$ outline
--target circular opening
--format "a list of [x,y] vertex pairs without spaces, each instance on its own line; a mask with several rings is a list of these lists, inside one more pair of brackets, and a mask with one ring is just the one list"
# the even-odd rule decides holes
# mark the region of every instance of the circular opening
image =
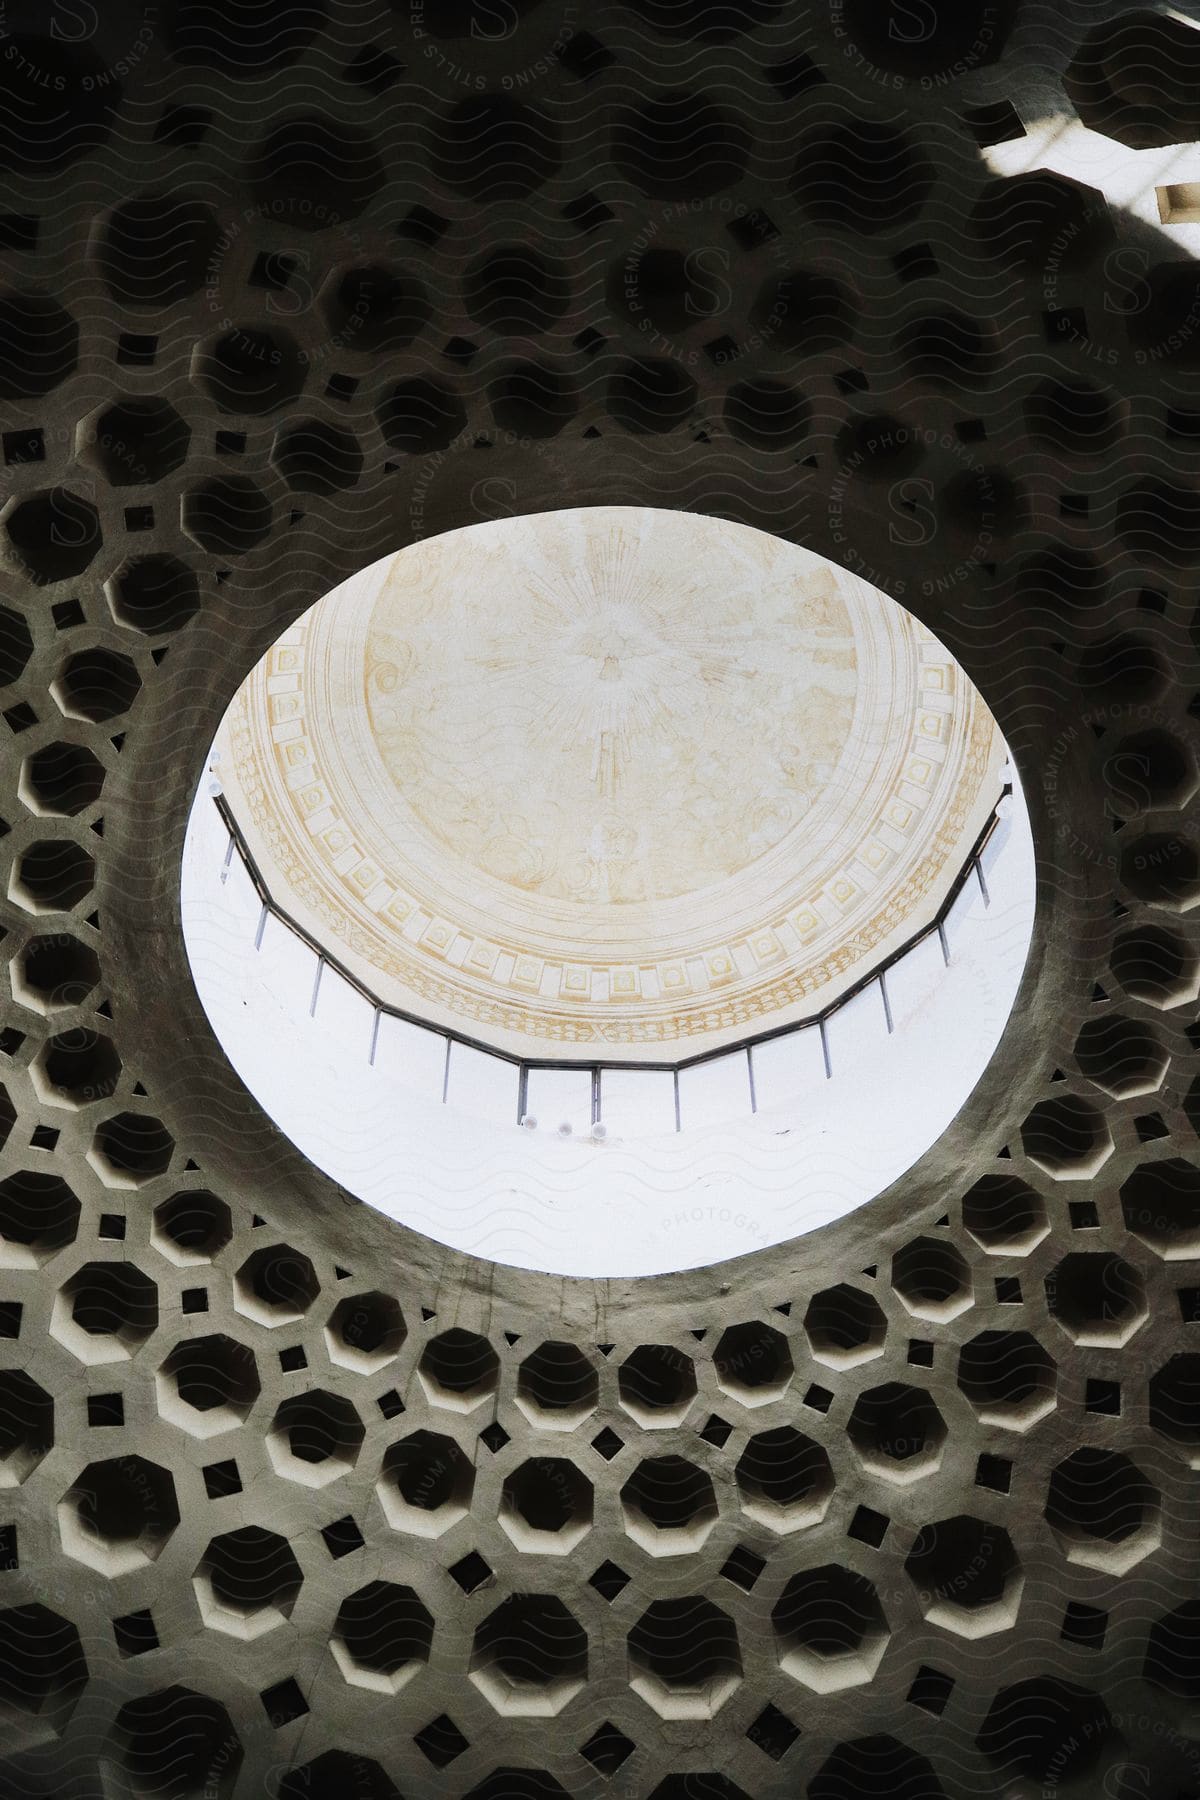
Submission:
[[[181,880],[185,937],[200,996],[234,1065],[280,1127],[343,1187],[434,1239],[508,1263],[569,1274],[640,1274],[698,1265],[788,1239],[868,1201],[914,1162],[967,1100],[1003,1030],[1020,978],[1033,918],[1033,847],[1019,787],[995,719],[946,646],[893,600],[816,554],[729,522],[634,507],[596,507],[470,526],[396,553],[341,586],[288,628],[244,682],[222,722],[192,813]],[[793,1375],[786,1344],[768,1326],[735,1326],[715,1349],[720,1387],[753,1406],[779,1398]],[[879,1353],[884,1321],[869,1296],[849,1289],[814,1299],[808,1325],[815,1353],[834,1365]],[[950,1318],[973,1298],[965,1264],[933,1243],[897,1263],[894,1285],[915,1317]],[[729,394],[730,425],[753,442],[791,439],[807,410],[791,387],[743,381]],[[675,364],[648,362],[611,377],[609,403],[652,431],[692,382]],[[451,1331],[429,1345],[420,1372],[433,1403],[470,1410],[488,1390]],[[682,1206],[697,1157],[745,1167],[721,1208]],[[484,1175],[479,1205],[445,1208],[465,1146]],[[533,1360],[522,1396],[537,1413],[553,1412],[556,1371]],[[862,419],[853,455],[896,457],[895,433]],[[820,1144],[862,1142],[870,1106],[869,1153],[845,1157],[831,1178]],[[531,364],[528,388],[493,392],[493,404],[551,401]],[[410,424],[447,419],[409,383]],[[567,1420],[591,1403],[563,1398]]]

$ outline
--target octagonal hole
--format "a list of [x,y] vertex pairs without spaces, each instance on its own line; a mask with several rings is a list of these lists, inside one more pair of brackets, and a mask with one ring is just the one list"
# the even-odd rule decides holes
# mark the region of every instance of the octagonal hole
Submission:
[[156,1284],[131,1262],[90,1262],[77,1271],[62,1288],[54,1304],[50,1333],[88,1365],[129,1358],[152,1334],[158,1325],[158,1298]]
[[1055,1790],[1093,1771],[1112,1736],[1112,1723],[1104,1702],[1089,1690],[1048,1675],[1024,1680],[999,1691],[976,1738],[980,1750],[994,1762],[1037,1784],[1053,1783]]
[[654,330],[669,336],[688,331],[713,314],[719,302],[715,285],[708,281],[698,260],[683,250],[659,244],[643,245],[640,236],[626,257],[610,266],[607,284],[608,304],[640,327],[643,317]]
[[134,1453],[89,1464],[74,1481],[59,1506],[60,1532],[65,1553],[110,1576],[137,1569],[156,1559],[178,1525],[180,1516],[172,1478],[166,1470]]
[[673,1455],[642,1460],[620,1490],[620,1501],[627,1533],[653,1555],[685,1554],[698,1550],[710,1534],[718,1516],[716,1497],[709,1475],[682,1457]]
[[793,1373],[793,1363],[787,1339],[772,1327],[756,1321],[727,1327],[714,1350],[714,1366],[719,1388],[750,1406],[765,1404],[779,1398],[786,1392]]
[[796,268],[769,280],[759,292],[752,310],[752,323],[788,352],[814,354],[840,347],[851,340],[858,320],[858,306],[845,284],[824,272]]
[[925,9],[918,29],[904,0],[846,0],[841,20],[854,48],[869,65],[906,79],[923,77],[937,85],[949,75],[956,76],[995,61],[1000,55],[1017,15],[1017,0],[941,0]]
[[1078,669],[1082,685],[1101,702],[1112,704],[1136,704],[1154,699],[1164,688],[1169,678],[1169,671],[1157,647],[1145,638],[1135,633],[1123,632],[1086,645],[1079,656]]
[[214,478],[183,496],[182,521],[185,530],[201,548],[221,556],[246,555],[267,537],[271,529],[272,509],[270,500],[254,482],[244,475]]
[[73,316],[45,294],[8,292],[0,296],[0,400],[23,401],[43,398],[76,370],[78,350],[78,326]]
[[111,486],[146,485],[163,479],[182,465],[187,456],[191,433],[190,428],[168,401],[151,397],[126,397],[108,406],[97,415],[85,443],[91,461]]
[[65,839],[48,839],[33,843],[17,858],[10,881],[10,896],[28,910],[37,913],[67,912],[78,905],[92,890],[95,872],[94,858],[81,847]]
[[455,1327],[432,1338],[426,1346],[419,1363],[419,1375],[431,1403],[467,1412],[482,1404],[496,1389],[499,1376],[499,1360],[491,1345],[479,1334]]
[[9,1731],[19,1730],[12,1718],[13,1713],[39,1716],[52,1729],[61,1729],[88,1679],[88,1668],[76,1626],[38,1602],[0,1611],[0,1713],[7,1716]]
[[589,1415],[598,1403],[599,1383],[597,1372],[581,1349],[565,1341],[551,1340],[542,1344],[520,1363],[517,1380],[517,1403],[533,1422],[544,1427],[570,1429]]
[[1116,1099],[1154,1092],[1160,1085],[1170,1058],[1152,1030],[1142,1023],[1115,1012],[1106,1012],[1086,1021],[1076,1040],[1074,1055],[1080,1071],[1104,1092]]
[[208,1544],[196,1573],[196,1586],[206,1624],[242,1637],[254,1636],[289,1617],[303,1582],[302,1571],[285,1537],[259,1526],[247,1525],[216,1536]]
[[1008,1628],[1015,1622],[1021,1589],[1020,1563],[1008,1533],[1001,1527],[965,1514],[922,1526],[905,1561],[905,1571],[916,1587],[922,1612],[930,1620],[970,1639]]
[[701,1597],[679,1597],[655,1601],[645,1610],[627,1635],[631,1686],[663,1718],[713,1718],[743,1678],[741,1653],[734,1621],[710,1601]]
[[618,169],[641,192],[654,198],[696,200],[707,198],[742,178],[752,147],[752,135],[745,125],[707,95],[681,88],[662,90],[618,113],[612,129],[612,157]]
[[200,202],[164,194],[145,194],[124,203],[114,211],[100,235],[97,254],[100,271],[113,297],[122,304],[157,309],[192,295],[203,286],[218,249],[222,231],[212,210]]
[[593,1492],[591,1484],[570,1461],[540,1455],[523,1463],[505,1478],[501,1502],[501,1523],[518,1548],[545,1553],[565,1553],[574,1548],[590,1528],[593,1515]]
[[199,585],[194,571],[178,559],[168,555],[151,555],[133,560],[115,577],[108,590],[111,608],[118,623],[149,635],[158,635],[179,630],[191,620],[199,609]]
[[783,1533],[820,1521],[835,1490],[833,1473],[825,1448],[789,1425],[760,1433],[749,1439],[736,1465],[735,1476],[743,1509],[752,1517]]
[[924,451],[919,432],[890,415],[874,413],[849,419],[836,436],[836,450],[839,464],[846,472],[869,482],[894,481],[911,472],[922,462]]
[[1105,778],[1117,815],[1127,817],[1152,810],[1181,807],[1193,796],[1197,785],[1197,763],[1190,746],[1179,737],[1162,729],[1148,729],[1123,736],[1104,764]]
[[1181,1158],[1168,1158],[1157,1162],[1146,1162],[1137,1167],[1120,1189],[1122,1211],[1127,1230],[1166,1260],[1188,1259],[1200,1252],[1200,1168]]
[[286,332],[239,325],[226,332],[197,357],[196,372],[221,412],[259,416],[291,403],[298,396],[306,378],[307,359],[294,339]]
[[907,1483],[936,1469],[946,1437],[946,1426],[932,1397],[923,1390],[903,1383],[891,1382],[863,1392],[856,1401],[847,1425],[847,1434],[864,1467],[893,1481]]
[[0,1370],[0,1487],[17,1486],[31,1474],[54,1443],[54,1404],[52,1398],[23,1370]]
[[999,1255],[1026,1255],[1045,1237],[1050,1229],[1044,1201],[1038,1193],[1016,1177],[1003,1175],[985,1175],[973,1185],[962,1201],[963,1224],[972,1237],[989,1253]]
[[503,94],[482,93],[457,101],[435,123],[431,132],[431,164],[438,179],[457,192],[482,205],[524,198],[535,191],[559,168],[561,157],[560,129],[545,112]]
[[235,1304],[240,1311],[264,1324],[275,1325],[294,1322],[302,1318],[318,1296],[320,1289],[315,1269],[307,1256],[285,1244],[276,1243],[254,1251],[235,1274]]
[[575,386],[559,373],[544,363],[525,361],[509,368],[488,385],[488,399],[497,427],[521,438],[544,439],[556,437],[575,416],[578,409],[578,396]]
[[1124,848],[1120,861],[1120,878],[1127,890],[1145,904],[1176,912],[1188,911],[1200,897],[1200,857],[1193,842],[1175,832],[1155,832],[1142,835]]
[[666,358],[643,358],[623,362],[610,377],[606,392],[606,408],[616,423],[624,429],[639,435],[656,435],[671,431],[684,423],[697,403],[696,383],[679,365]]
[[119,1187],[137,1187],[163,1173],[168,1167],[174,1148],[174,1142],[163,1123],[155,1117],[124,1111],[103,1122],[96,1131],[88,1158],[106,1184]]
[[1151,1377],[1149,1384],[1149,1421],[1152,1429],[1185,1448],[1193,1459],[1200,1455],[1200,1353],[1184,1352],[1174,1356]]
[[89,1025],[55,1035],[47,1040],[32,1071],[36,1089],[44,1103],[79,1109],[99,1099],[111,1098],[123,1067],[112,1041],[94,1031]]
[[1124,1345],[1147,1316],[1145,1285],[1138,1269],[1113,1252],[1075,1252],[1064,1257],[1045,1278],[1047,1304],[1052,1315],[1075,1342],[1087,1346]]
[[1065,1547],[1069,1559],[1122,1574],[1151,1547],[1150,1538],[1157,1542],[1157,1524],[1160,1504],[1158,1492],[1134,1463],[1122,1453],[1086,1446],[1070,1454],[1052,1470],[1044,1509],[1047,1521]]
[[988,383],[999,365],[996,345],[989,329],[956,309],[948,308],[940,312],[908,319],[899,329],[896,339],[897,353],[913,374],[931,386],[946,388],[975,387]]
[[1032,1109],[1021,1126],[1022,1145],[1031,1162],[1055,1179],[1078,1180],[1090,1178],[1105,1162],[1114,1147],[1105,1115],[1089,1101],[1067,1094],[1041,1102]]
[[886,1332],[886,1319],[877,1302],[869,1295],[846,1284],[841,1284],[814,1295],[805,1314],[804,1326],[814,1357],[832,1367],[850,1367],[882,1354]]
[[808,1800],[945,1800],[944,1791],[928,1760],[891,1736],[880,1733],[838,1744],[821,1766],[807,1789]]
[[470,318],[498,334],[511,337],[540,335],[548,330],[565,312],[570,300],[569,278],[565,266],[518,244],[495,249],[469,267],[464,278],[464,305]]
[[1073,456],[1093,456],[1111,449],[1120,437],[1122,427],[1118,403],[1111,393],[1086,381],[1050,379],[1040,384],[1025,400],[1024,410],[1027,427],[1032,437],[1054,449]]
[[1200,499],[1190,487],[1158,479],[1143,479],[1123,491],[1117,502],[1115,527],[1127,550],[1138,560],[1153,566],[1176,567],[1192,563],[1200,552]]
[[246,1417],[260,1394],[260,1384],[254,1352],[221,1332],[177,1343],[163,1364],[158,1379],[159,1409],[163,1416],[196,1437],[207,1437],[238,1426]]
[[333,343],[337,349],[368,353],[393,353],[407,348],[427,323],[431,311],[424,286],[409,270],[373,264],[355,267],[339,277],[325,302],[326,317],[334,334]]
[[1156,15],[1147,7],[1126,10],[1091,29],[1076,50],[1063,78],[1068,96],[1087,128],[1134,149],[1161,148],[1195,140],[1200,134],[1195,98],[1200,75],[1200,45],[1194,25],[1182,16]]
[[106,772],[104,766],[93,752],[79,745],[57,742],[45,746],[25,759],[20,782],[21,797],[30,810],[41,815],[75,816],[99,800]]
[[1052,1358],[1032,1336],[1022,1331],[984,1331],[969,1341],[960,1352],[957,1377],[959,1387],[984,1422],[1022,1431],[1054,1407],[1057,1385],[1057,1368]]
[[115,1716],[114,1735],[124,1772],[135,1794],[156,1800],[224,1800],[233,1788],[242,1760],[242,1747],[225,1709],[220,1703],[186,1687],[175,1685],[127,1702]]
[[911,1241],[895,1253],[892,1260],[892,1285],[909,1311],[918,1317],[939,1321],[951,1320],[971,1305],[973,1296],[970,1268],[962,1254],[948,1240],[923,1237]]
[[342,1298],[335,1307],[325,1328],[325,1336],[331,1361],[347,1367],[372,1372],[385,1366],[397,1355],[405,1340],[406,1326],[399,1303],[392,1296],[373,1291]]
[[321,1486],[354,1468],[365,1434],[361,1419],[351,1402],[343,1396],[316,1389],[286,1398],[277,1409],[268,1436],[268,1448],[277,1471],[311,1486]]
[[336,227],[358,218],[385,183],[385,171],[373,140],[366,133],[319,113],[306,113],[287,118],[268,133],[249,158],[249,183],[267,219],[277,219],[285,226],[308,233]]
[[1111,222],[1102,196],[1097,191],[1043,169],[988,182],[971,211],[972,226],[991,254],[1008,267],[1042,275],[1053,260],[1060,273],[1077,274],[1111,236]]
[[19,1171],[0,1182],[0,1266],[12,1268],[35,1268],[75,1240],[80,1214],[79,1202],[61,1176],[41,1172]]
[[670,1426],[682,1420],[696,1394],[695,1370],[691,1358],[670,1345],[651,1344],[638,1346],[618,1369],[618,1393],[621,1406],[644,1427]]
[[586,1633],[561,1600],[552,1596],[516,1594],[504,1601],[475,1630],[469,1677],[499,1713],[511,1716],[555,1716],[582,1687],[587,1676],[588,1650]]
[[319,495],[328,495],[352,487],[361,475],[364,459],[358,440],[353,434],[321,420],[308,420],[287,428],[278,435],[272,456],[285,481],[297,492]]
[[1142,1671],[1143,1679],[1155,1686],[1194,1704],[1200,1697],[1200,1600],[1190,1599],[1155,1620],[1149,1631]]
[[192,1266],[211,1261],[230,1240],[233,1229],[231,1212],[226,1203],[208,1190],[182,1190],[159,1203],[154,1210],[151,1232],[152,1240],[167,1258],[181,1266]]
[[413,377],[397,383],[388,391],[379,407],[377,416],[384,439],[390,447],[412,455],[429,454],[446,449],[467,426],[466,410],[458,394],[449,384],[423,377]]
[[101,548],[102,538],[99,514],[92,502],[60,485],[16,502],[4,515],[4,527],[13,559],[35,585],[51,584],[75,577],[88,568]]
[[377,1761],[357,1753],[332,1750],[323,1753],[311,1761],[291,1769],[281,1777],[278,1788],[278,1800],[349,1800],[400,1800],[400,1795]]
[[388,1448],[384,1455],[378,1492],[389,1522],[398,1529],[421,1536],[436,1537],[468,1512],[474,1485],[474,1468],[464,1451],[450,1438],[421,1428]]
[[818,1693],[828,1693],[869,1681],[881,1659],[890,1631],[875,1588],[865,1577],[833,1563],[791,1576],[771,1614],[782,1669]]
[[873,233],[906,223],[919,213],[934,182],[934,171],[912,134],[892,124],[868,119],[853,119],[810,133],[794,164],[790,187],[798,206],[820,225],[860,233]]
[[1156,925],[1144,925],[1124,931],[1115,941],[1110,959],[1112,974],[1131,998],[1163,1010],[1196,999],[1200,987],[1200,961],[1187,943],[1168,928]]
[[81,1005],[94,990],[100,979],[100,961],[93,948],[64,933],[33,937],[25,944],[14,970],[14,994],[24,1004],[44,1014],[49,1014]]
[[341,1604],[334,1626],[333,1649],[346,1680],[380,1692],[395,1693],[429,1659],[433,1633],[433,1617],[412,1588],[384,1580],[373,1580],[347,1597]]
[[812,407],[803,393],[786,383],[761,378],[734,383],[726,397],[723,414],[725,423],[734,438],[759,450],[774,451],[788,450],[807,434],[812,418]]

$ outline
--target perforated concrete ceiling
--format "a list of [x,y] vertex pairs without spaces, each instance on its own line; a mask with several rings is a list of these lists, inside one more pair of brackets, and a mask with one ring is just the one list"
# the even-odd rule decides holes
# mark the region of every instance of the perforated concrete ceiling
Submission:
[[[1188,195],[1199,127],[1195,7],[965,0],[949,5],[526,4],[146,4],[4,10],[0,334],[6,860],[3,1158],[0,1767],[10,1795],[593,1797],[848,1800],[1198,1794],[1200,1639],[1194,1520],[1200,1433],[1196,759],[1199,301]],[[1022,996],[992,1068],[946,1137],[878,1201],[790,1246],[642,1284],[537,1278],[440,1249],[347,1199],[285,1144],[228,1070],[191,989],[177,921],[185,816],[220,714],[263,649],[332,586],[411,541],[513,515],[588,505],[657,506],[733,519],[825,555],[893,594],[945,643],[982,690],[1017,758],[1039,845],[1040,913]],[[1002,170],[1020,137],[1076,143],[1074,173]]]
[[589,508],[492,523],[409,547],[329,595],[285,632],[240,688],[214,747],[223,795],[275,902],[384,1000],[527,1056],[600,1054],[671,1061],[817,1014],[935,919],[1001,795],[1005,747],[988,709],[944,646],[891,598],[803,549],[723,521],[649,509]]

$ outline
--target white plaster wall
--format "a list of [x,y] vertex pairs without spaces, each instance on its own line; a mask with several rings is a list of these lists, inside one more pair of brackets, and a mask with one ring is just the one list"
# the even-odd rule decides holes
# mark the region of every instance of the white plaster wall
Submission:
[[877,980],[830,1018],[823,1035],[815,1026],[757,1046],[751,1056],[757,1111],[751,1112],[750,1064],[744,1052],[680,1073],[678,1133],[673,1077],[656,1071],[609,1072],[601,1078],[605,1141],[591,1142],[589,1077],[568,1071],[531,1072],[527,1107],[538,1129],[519,1126],[516,1066],[439,1037],[376,1011],[317,958],[261,906],[204,784],[192,814],[182,869],[183,928],[198,996],[234,1068],[279,1128],[321,1169],[376,1208],[443,1243],[516,1266],[581,1276],[644,1275],[705,1264],[793,1238],[859,1206],[902,1174],[949,1124],[986,1068],[1012,1006],[1031,938],[1035,883],[1031,833],[1016,777],[1006,814],[944,925],[886,973],[886,995]]

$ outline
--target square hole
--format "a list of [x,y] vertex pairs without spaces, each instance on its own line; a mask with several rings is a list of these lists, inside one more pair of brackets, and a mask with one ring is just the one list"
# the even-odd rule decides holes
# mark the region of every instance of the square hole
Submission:
[[116,358],[118,363],[125,366],[148,367],[153,365],[156,357],[158,340],[156,335],[122,332],[118,339]]
[[1077,1602],[1069,1602],[1063,1617],[1060,1635],[1063,1641],[1094,1650],[1102,1649],[1107,1628],[1108,1616],[1106,1611]]
[[227,1460],[202,1467],[202,1472],[207,1494],[210,1499],[216,1499],[240,1493],[243,1489],[236,1461]]
[[623,1440],[609,1427],[605,1427],[591,1442],[594,1449],[607,1461],[611,1461],[620,1451],[624,1446]]
[[278,1729],[306,1715],[309,1711],[308,1705],[294,1677],[286,1679],[262,1691],[259,1696],[272,1727]]
[[181,1296],[181,1307],[184,1314],[202,1313],[208,1311],[208,1294],[206,1288],[190,1288],[182,1290]]
[[284,1348],[278,1353],[281,1370],[289,1372],[307,1368],[307,1358],[303,1346],[296,1345]]
[[22,702],[4,711],[3,717],[14,734],[18,734],[38,723],[37,714],[27,702]]
[[61,631],[83,623],[86,618],[80,601],[74,598],[53,604],[52,615],[56,629]]
[[965,109],[962,119],[980,148],[1022,139],[1027,133],[1018,114],[1008,101],[1001,101]]
[[589,357],[593,356],[604,347],[606,340],[601,333],[592,327],[587,327],[572,339],[573,346]]
[[1012,1466],[1010,1460],[988,1453],[982,1453],[978,1458],[975,1477],[975,1484],[1000,1493],[1009,1493]]
[[153,506],[143,504],[124,508],[124,521],[126,530],[130,532],[139,532],[153,529],[155,521]]
[[480,1440],[491,1453],[496,1454],[510,1441],[509,1434],[498,1421],[494,1421],[479,1434]]
[[449,227],[449,221],[426,207],[417,205],[410,210],[395,228],[398,234],[427,247],[435,246]]
[[210,109],[180,104],[165,109],[154,131],[154,141],[178,148],[194,148],[201,142],[212,120],[213,115]]
[[720,1572],[723,1577],[748,1592],[752,1589],[765,1566],[765,1558],[744,1546],[735,1546],[722,1567]]
[[11,1026],[0,1030],[0,1052],[9,1057],[14,1056],[24,1042],[26,1034]]
[[833,383],[839,394],[846,395],[867,390],[870,384],[864,370],[848,366],[833,375]]
[[890,1525],[889,1518],[863,1505],[858,1505],[848,1528],[847,1536],[877,1548],[882,1544]]
[[27,428],[3,433],[2,439],[5,464],[10,465],[37,463],[45,460],[44,434],[40,429]]
[[813,59],[801,52],[784,61],[767,67],[764,71],[766,78],[783,100],[792,100],[812,88],[825,83],[826,77]]
[[1095,1202],[1088,1200],[1068,1202],[1068,1211],[1071,1228],[1075,1230],[1097,1229],[1100,1223],[1098,1211]]
[[610,1605],[629,1583],[630,1577],[616,1565],[610,1561],[605,1561],[593,1573],[588,1582]]
[[800,1736],[800,1730],[774,1705],[768,1704],[749,1726],[746,1733],[747,1738],[775,1762],[781,1761]]
[[831,1391],[812,1383],[807,1390],[803,1399],[804,1405],[823,1414],[828,1412],[834,1397]]
[[995,1294],[997,1303],[1003,1305],[1017,1305],[1022,1303],[1023,1296],[1019,1278],[1014,1276],[995,1277],[994,1284]]
[[405,64],[380,45],[367,45],[362,48],[349,63],[344,71],[346,78],[369,93],[378,96],[396,83],[404,75]]
[[977,418],[955,422],[955,433],[961,443],[973,443],[985,441],[987,437],[987,432],[983,421]]
[[1159,1114],[1154,1113],[1136,1117],[1134,1121],[1136,1135],[1142,1144],[1170,1136],[1169,1129]]
[[759,208],[754,208],[734,218],[727,228],[734,240],[743,251],[750,252],[780,237],[779,228],[767,213]]
[[246,433],[227,430],[219,430],[215,435],[215,449],[217,453],[223,455],[240,454],[244,452],[247,440]]
[[278,249],[260,252],[253,265],[248,279],[250,287],[277,292],[286,288],[297,266],[297,258]]
[[909,1703],[938,1717],[943,1712],[955,1685],[951,1677],[924,1664],[919,1669],[906,1697]]
[[732,1426],[717,1415],[713,1414],[709,1417],[698,1435],[705,1441],[718,1448],[723,1447],[733,1430]]
[[433,1766],[437,1768],[445,1767],[469,1747],[468,1741],[449,1717],[444,1714],[431,1721],[414,1736],[414,1742]]
[[1090,1378],[1086,1381],[1085,1392],[1085,1409],[1091,1413],[1119,1416],[1121,1412],[1121,1391],[1119,1382],[1103,1379]]
[[454,336],[444,345],[441,353],[445,358],[464,368],[468,367],[478,352],[478,345],[460,336]]
[[119,1241],[124,1239],[126,1234],[126,1216],[113,1213],[101,1213],[98,1228],[98,1238]]
[[57,1129],[43,1125],[39,1125],[34,1128],[30,1141],[33,1147],[41,1149],[53,1150],[57,1144],[60,1134]]
[[475,1591],[491,1579],[493,1573],[485,1560],[477,1551],[472,1551],[449,1568],[448,1572],[465,1594]]
[[1084,520],[1088,519],[1090,502],[1088,495],[1077,493],[1064,493],[1059,495],[1059,514],[1061,518]]
[[88,1395],[86,1402],[87,1418],[89,1427],[110,1427],[123,1426],[124,1422],[123,1396],[118,1392],[114,1393]]
[[0,1524],[0,1571],[13,1571],[19,1567],[17,1528],[15,1523]]
[[554,51],[555,57],[568,74],[579,80],[591,80],[613,64],[617,59],[614,53],[588,31],[580,30]]
[[1177,1299],[1183,1324],[1200,1324],[1200,1287],[1182,1287],[1177,1290]]
[[113,1619],[113,1632],[119,1652],[123,1657],[135,1657],[159,1647],[159,1640],[151,1613],[147,1608]]
[[1053,344],[1088,341],[1090,337],[1085,309],[1079,307],[1050,308],[1042,314],[1044,333],[1047,341]]
[[893,266],[901,280],[906,282],[936,275],[939,271],[939,265],[930,244],[923,242],[909,246],[895,254],[892,259]]
[[321,1528],[321,1533],[330,1557],[337,1560],[362,1547],[365,1541],[360,1530],[352,1516],[347,1515]]
[[614,1775],[636,1748],[635,1744],[608,1721],[600,1725],[596,1731],[580,1749],[580,1754],[606,1779]]
[[13,251],[29,251],[36,248],[41,219],[36,215],[5,214],[0,216],[0,248]]
[[563,205],[561,210],[563,218],[582,232],[591,232],[615,217],[613,211],[592,193],[588,192]]
[[17,1339],[20,1333],[24,1304],[16,1301],[0,1301],[0,1339]]
[[346,402],[353,398],[359,384],[357,378],[342,374],[335,374],[329,377],[324,390],[326,397],[337,401]]
[[913,1339],[908,1342],[907,1360],[911,1366],[932,1367],[934,1359],[934,1343],[928,1340]]
[[736,340],[727,333],[704,344],[703,349],[710,360],[716,367],[722,367],[734,361],[740,356],[741,352]]
[[385,1419],[390,1419],[403,1413],[406,1409],[402,1399],[396,1390],[392,1389],[377,1398],[377,1405]]

